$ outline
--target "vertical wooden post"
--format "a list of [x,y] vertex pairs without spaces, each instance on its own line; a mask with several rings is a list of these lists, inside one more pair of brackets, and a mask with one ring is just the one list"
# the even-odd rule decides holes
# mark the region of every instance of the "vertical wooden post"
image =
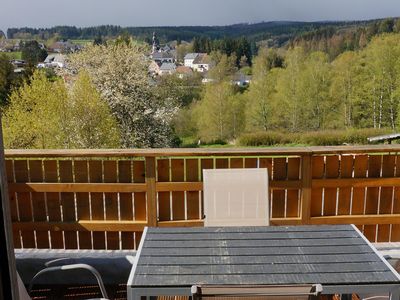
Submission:
[[146,196],[147,224],[151,227],[157,227],[157,202],[156,179],[156,157],[145,157],[146,171],[146,183],[147,187]]
[[311,208],[311,199],[312,177],[312,157],[311,153],[309,154],[305,154],[302,156],[301,169],[301,180],[302,184],[301,199],[301,216],[302,224],[310,224]]
[[0,119],[0,242],[0,299],[11,299],[15,300],[19,299],[18,290],[18,286],[16,270],[15,257],[13,245],[12,231],[11,216],[7,186],[4,156],[4,150],[1,125],[1,117]]

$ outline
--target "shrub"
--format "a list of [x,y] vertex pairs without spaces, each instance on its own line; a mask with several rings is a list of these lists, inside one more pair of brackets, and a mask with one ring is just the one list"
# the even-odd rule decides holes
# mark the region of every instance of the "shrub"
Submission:
[[390,133],[391,129],[375,129],[367,128],[365,129],[333,130],[316,131],[292,133],[275,131],[260,132],[244,134],[238,138],[238,144],[242,146],[269,146],[291,144],[297,144],[313,146],[331,146],[347,144],[369,144],[366,138]]
[[283,144],[287,144],[292,142],[292,137],[291,139],[292,134],[285,133],[274,131],[269,131],[265,132],[261,132],[245,134],[239,137],[238,141],[239,145],[246,146],[269,146]]

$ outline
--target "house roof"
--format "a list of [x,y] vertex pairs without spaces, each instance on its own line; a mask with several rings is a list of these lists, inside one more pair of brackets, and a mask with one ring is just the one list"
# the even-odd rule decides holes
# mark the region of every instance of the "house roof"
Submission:
[[168,59],[172,59],[173,57],[173,55],[171,53],[167,52],[153,52],[151,55],[153,60]]
[[190,67],[184,66],[178,66],[176,69],[177,73],[186,74],[192,74],[193,72],[193,71]]
[[65,56],[61,54],[49,54],[44,61],[46,63],[58,62],[63,63],[65,62]]
[[230,285],[234,284],[241,285],[252,284],[269,285],[312,284],[319,283],[325,286],[351,285],[386,284],[400,284],[399,276],[381,256],[354,225],[323,225],[319,226],[238,227],[169,228],[146,228],[128,283],[130,287],[189,287],[197,284]]
[[160,67],[160,71],[168,71],[175,70],[176,68],[176,67],[175,63],[163,63]]
[[211,58],[208,54],[204,53],[201,53],[194,59],[193,64],[210,64],[211,62]]
[[186,60],[194,59],[200,54],[198,53],[187,53],[184,58]]

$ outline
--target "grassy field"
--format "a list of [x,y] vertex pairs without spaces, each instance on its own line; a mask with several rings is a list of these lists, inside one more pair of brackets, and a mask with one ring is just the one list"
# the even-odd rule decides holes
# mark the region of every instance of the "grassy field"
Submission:
[[21,59],[21,52],[4,52],[5,55],[9,57],[9,59]]
[[93,40],[69,40],[73,43],[79,45],[85,46],[85,45],[93,43]]

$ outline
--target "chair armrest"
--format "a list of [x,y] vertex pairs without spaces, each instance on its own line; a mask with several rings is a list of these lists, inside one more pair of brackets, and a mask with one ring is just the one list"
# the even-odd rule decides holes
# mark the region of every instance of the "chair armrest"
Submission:
[[[69,264],[71,265],[67,265],[48,267],[38,272],[32,279],[29,285],[28,291],[30,294],[33,284],[34,280],[40,276],[45,273],[57,271],[64,271],[80,269],[86,270],[92,273],[95,277],[99,286],[101,293],[103,298],[108,298],[108,296],[103,282],[101,276],[97,270],[91,266],[86,264]],[[56,259],[55,261],[48,262],[51,263],[57,261]]]

